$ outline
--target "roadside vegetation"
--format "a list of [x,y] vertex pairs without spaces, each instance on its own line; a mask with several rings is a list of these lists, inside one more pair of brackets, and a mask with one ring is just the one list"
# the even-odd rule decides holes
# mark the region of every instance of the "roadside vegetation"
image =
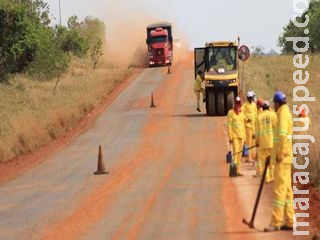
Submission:
[[130,74],[131,70],[125,67],[113,65],[104,54],[105,44],[105,27],[103,22],[98,19],[88,17],[81,21],[75,16],[71,16],[68,21],[67,26],[53,26],[50,22],[48,4],[42,0],[0,0],[0,117],[1,121],[0,128],[0,161],[6,161],[17,156],[31,152],[37,149],[71,129],[87,114],[104,99],[114,88],[118,84]]
[[[284,27],[283,32],[279,37],[278,41],[279,45],[282,49],[282,52],[286,54],[289,53],[294,53],[293,46],[292,42],[286,41],[286,37],[308,37],[310,38],[309,42],[310,44],[309,48],[310,52],[315,53],[320,53],[320,33],[319,29],[320,25],[320,0],[310,0],[309,7],[307,11],[299,17],[297,17],[297,22],[302,23],[306,23],[306,16],[309,16],[309,21],[306,27],[309,30],[306,35],[305,28],[301,27],[296,27],[291,19],[288,25]],[[297,45],[302,48],[305,46],[305,42],[299,42]]]
[[[293,74],[296,70],[293,64],[293,56],[283,55],[277,56],[254,56],[247,62],[245,80],[247,89],[253,89],[259,97],[261,97],[266,100],[272,100],[273,94],[276,90],[284,91],[289,101],[290,108],[292,109],[293,90],[296,85],[293,80]],[[310,74],[310,80],[305,85],[310,92],[310,96],[316,97],[316,102],[306,102],[311,111],[309,115],[311,122],[311,127],[307,133],[315,137],[317,143],[320,138],[320,130],[317,126],[317,124],[320,120],[320,103],[317,99],[318,94],[320,91],[320,55],[310,55],[310,63],[306,69]],[[310,143],[310,152],[308,156],[310,160],[309,170],[313,181],[317,186],[320,186],[320,165],[319,156],[320,150],[315,143]],[[303,92],[297,93],[302,96]]]
[[[316,97],[316,102],[303,102],[309,106],[310,110],[309,116],[311,120],[311,127],[306,134],[311,135],[316,139],[316,143],[311,143],[309,156],[310,162],[308,169],[314,185],[320,188],[320,164],[319,155],[320,151],[316,144],[320,138],[320,130],[317,126],[320,114],[320,104],[317,98],[320,92],[320,34],[319,30],[320,18],[320,0],[310,0],[309,9],[296,20],[300,23],[306,22],[306,16],[309,15],[309,22],[306,28],[310,31],[306,35],[304,29],[295,26],[291,19],[283,29],[283,33],[278,37],[278,44],[281,49],[282,55],[264,55],[261,47],[254,48],[254,52],[253,56],[246,65],[246,89],[254,89],[258,95],[268,100],[272,101],[272,94],[277,90],[283,91],[287,96],[291,110],[292,109],[293,89],[298,85],[293,82],[293,73],[297,70],[293,64],[293,57],[295,53],[292,42],[286,41],[286,37],[309,37],[309,50],[307,53],[310,59],[310,63],[304,71],[308,71],[310,75],[309,80],[304,86],[308,88],[311,97]],[[306,44],[302,42],[298,42],[297,46],[303,48]],[[304,164],[304,160],[298,158],[299,164]],[[297,95],[303,96],[304,92],[299,91]],[[300,106],[301,102],[293,104]]]

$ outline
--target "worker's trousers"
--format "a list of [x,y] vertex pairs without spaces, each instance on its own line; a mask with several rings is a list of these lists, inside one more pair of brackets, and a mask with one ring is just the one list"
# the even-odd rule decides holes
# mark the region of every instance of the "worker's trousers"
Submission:
[[[254,146],[255,145],[255,141],[253,137],[253,129],[251,128],[246,127],[246,140],[245,142],[246,144],[249,148]],[[249,161],[252,161],[255,151],[254,149],[250,149],[249,151],[248,158]]]
[[292,179],[292,169],[291,171],[292,164],[275,163],[275,172],[274,193],[273,212],[272,214],[271,225],[276,227],[280,227],[285,219],[284,224],[289,227],[293,227],[293,215],[294,217],[293,200]]
[[199,89],[201,90],[194,90],[196,96],[197,102],[197,108],[200,108],[200,93],[202,93],[202,96],[204,100],[205,98],[205,92],[204,88]]
[[[259,175],[261,176],[264,170],[265,166],[266,158],[269,156],[271,156],[272,150],[272,148],[266,149],[261,149],[259,146],[258,150],[257,163],[256,168],[257,166],[257,175]],[[266,178],[266,182],[270,182],[274,180],[274,165],[271,161],[267,170]]]
[[234,153],[238,153],[234,155],[234,163],[238,164],[237,165],[237,168],[238,174],[241,173],[241,160],[242,154],[241,152],[243,148],[244,143],[244,139],[233,138],[232,141],[233,154]]

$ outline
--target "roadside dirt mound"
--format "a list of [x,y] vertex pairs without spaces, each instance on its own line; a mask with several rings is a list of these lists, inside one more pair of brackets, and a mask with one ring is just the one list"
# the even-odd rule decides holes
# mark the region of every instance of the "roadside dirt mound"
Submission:
[[[303,219],[303,221],[311,223],[310,224],[310,232],[312,237],[313,235],[311,234],[318,233],[319,237],[320,235],[320,191],[311,183],[305,185],[298,183],[300,184],[293,184],[300,190],[309,190],[309,195],[307,196],[309,199],[309,207],[308,211],[309,215],[309,218],[307,218]],[[306,195],[295,195],[296,198],[306,198]],[[304,211],[298,210],[298,212],[302,212]],[[302,221],[302,219],[301,220],[298,221]]]

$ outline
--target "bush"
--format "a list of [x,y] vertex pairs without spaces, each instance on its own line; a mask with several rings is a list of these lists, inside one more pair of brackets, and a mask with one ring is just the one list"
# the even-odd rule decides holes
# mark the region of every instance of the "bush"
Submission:
[[3,76],[8,73],[21,72],[27,67],[29,63],[33,61],[37,47],[38,38],[35,32],[39,27],[46,26],[51,22],[48,17],[48,9],[46,3],[40,0],[34,1],[31,8],[31,2],[26,0],[21,2],[21,4],[7,0],[0,0],[0,75]]
[[[302,23],[306,21],[306,16],[309,16],[309,23],[307,27],[309,31],[309,33],[307,36],[304,32],[305,29],[303,28],[296,27],[292,21],[292,19],[284,29],[283,34],[279,36],[278,43],[279,47],[281,47],[283,53],[294,53],[293,47],[293,43],[286,41],[286,37],[309,37],[310,51],[313,52],[320,52],[320,34],[319,30],[320,26],[320,0],[311,0],[309,4],[309,9],[301,16],[296,18],[298,22]],[[305,46],[303,42],[299,42],[297,47],[303,47]]]
[[69,56],[64,52],[57,47],[54,36],[53,32],[49,33],[47,29],[43,28],[38,30],[38,46],[34,61],[30,65],[28,69],[29,74],[36,79],[43,80],[51,79],[56,78],[61,76],[61,74],[65,72],[68,66],[69,62]]
[[95,68],[102,54],[102,46],[104,41],[105,28],[103,23],[99,20],[88,17],[81,21],[75,16],[71,17],[68,22],[68,27],[57,26],[55,27],[50,26],[49,11],[48,5],[42,0],[21,0],[17,1],[5,0],[0,0],[0,80],[5,78],[10,73],[14,73],[26,71],[36,79],[51,79],[61,75],[67,69],[69,61],[69,52],[79,57],[85,57],[89,55]]
[[57,33],[56,38],[57,44],[59,48],[60,49],[65,52],[71,52],[75,55],[79,57],[82,57],[86,55],[89,48],[89,42],[87,38],[81,36],[78,30],[74,29],[70,30],[64,27],[57,27]]

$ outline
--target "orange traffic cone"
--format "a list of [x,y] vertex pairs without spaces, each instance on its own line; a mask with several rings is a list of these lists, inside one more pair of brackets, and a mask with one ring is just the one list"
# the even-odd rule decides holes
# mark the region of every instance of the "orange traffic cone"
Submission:
[[153,91],[151,94],[151,103],[150,108],[154,108],[157,106],[154,104],[154,100]]
[[172,65],[168,64],[168,70],[167,74],[171,74],[171,66]]
[[100,144],[99,147],[98,160],[97,171],[93,173],[96,175],[107,174],[108,174],[108,173],[105,168],[105,166],[103,160],[102,148]]

